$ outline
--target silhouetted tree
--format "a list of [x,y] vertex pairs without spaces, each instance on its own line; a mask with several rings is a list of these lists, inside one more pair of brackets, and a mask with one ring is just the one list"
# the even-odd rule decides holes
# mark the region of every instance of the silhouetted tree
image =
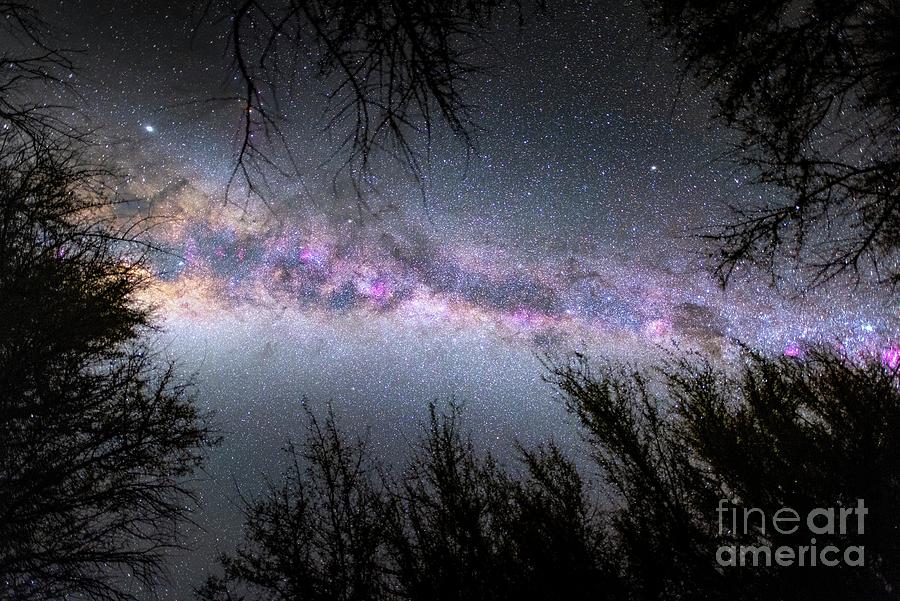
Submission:
[[900,136],[900,4],[892,0],[858,1],[836,0],[815,1],[789,0],[754,2],[692,0],[648,0],[656,28],[674,43],[687,72],[715,95],[718,117],[741,133],[735,156],[755,173],[757,182],[781,187],[785,194],[762,193],[759,206],[734,206],[735,218],[709,238],[717,242],[714,267],[724,283],[741,263],[760,264],[775,277],[787,261],[801,268],[807,285],[815,285],[844,274],[898,285],[900,276]]
[[608,532],[608,524],[595,498],[574,464],[564,456],[558,447],[551,443],[533,450],[519,449],[526,470],[524,475],[513,480],[513,519],[508,523],[502,536],[512,544],[514,566],[511,588],[501,596],[508,599],[604,599],[611,600],[624,598],[617,552]]
[[60,119],[59,107],[30,99],[61,83],[60,77],[71,65],[65,52],[52,48],[45,25],[31,8],[21,3],[0,3],[0,27],[4,28],[0,74],[0,597],[18,601],[70,598],[124,600],[159,581],[164,551],[177,545],[177,530],[188,521],[195,502],[187,481],[202,462],[201,451],[214,441],[204,416],[196,408],[171,364],[159,361],[144,339],[152,330],[151,313],[139,297],[148,273],[138,241],[142,221],[119,225],[111,176],[90,162],[91,149],[83,135]]
[[[336,429],[331,415],[322,431],[313,419],[302,470],[295,462],[284,484],[248,506],[248,539],[235,558],[223,557],[224,577],[211,578],[201,592],[204,601],[312,598],[446,600],[479,599],[742,599],[746,600],[893,599],[900,584],[900,518],[895,511],[900,485],[900,388],[896,372],[878,361],[853,360],[829,350],[811,350],[801,359],[770,359],[747,350],[738,365],[720,368],[697,356],[672,359],[656,373],[640,373],[613,366],[592,368],[583,356],[553,369],[550,378],[565,395],[568,408],[579,418],[588,445],[609,486],[613,504],[602,511],[574,465],[553,445],[521,452],[524,470],[517,473],[504,468],[461,433],[457,405],[442,413],[432,406],[428,423],[398,481],[383,473]],[[797,560],[800,546],[837,547],[840,557],[848,546],[864,545],[864,566],[830,565],[779,566],[777,562],[740,566],[720,565],[720,546],[791,547]],[[856,507],[861,498],[867,510],[862,533],[855,516],[846,530],[811,534],[805,518],[815,508],[842,510]],[[794,510],[801,521],[796,532],[773,531],[772,517],[783,508]],[[745,532],[726,512],[752,508],[767,516],[764,527],[757,514]],[[349,587],[361,561],[367,585]],[[350,561],[334,562],[337,540]],[[365,534],[360,536],[345,515],[356,515]]]
[[150,313],[137,298],[146,276],[142,261],[114,245],[128,238],[112,224],[112,199],[103,187],[101,173],[84,165],[84,156],[65,139],[60,147],[45,139],[38,144],[17,144],[13,134],[0,135],[0,596],[16,600],[69,598],[126,599],[139,588],[156,582],[165,550],[175,545],[178,526],[188,520],[194,501],[186,480],[201,463],[201,450],[213,441],[205,421],[171,367],[160,361],[142,340],[151,329]]
[[504,598],[512,583],[512,543],[502,535],[513,511],[511,482],[489,455],[481,458],[469,440],[462,435],[456,406],[451,405],[449,413],[441,414],[432,404],[426,431],[402,480],[399,494],[406,519],[395,543],[399,580],[410,599],[456,600]]
[[445,413],[430,407],[430,420],[398,482],[376,467],[362,444],[350,441],[337,427],[330,412],[322,427],[312,415],[307,438],[300,453],[289,447],[292,462],[281,485],[271,487],[263,497],[246,504],[245,540],[234,555],[221,557],[223,575],[210,577],[197,594],[202,601],[325,599],[385,599],[442,600],[548,598],[585,599],[612,598],[619,593],[617,567],[604,552],[606,545],[601,521],[574,466],[552,445],[522,454],[526,474],[518,480],[499,468],[490,455],[480,455],[461,433],[457,406],[452,404]]
[[398,578],[404,598],[419,600],[440,600],[552,598],[579,599],[615,598],[619,591],[616,567],[608,550],[600,516],[577,470],[553,444],[531,451],[520,449],[525,474],[516,477],[499,466],[489,454],[480,454],[460,431],[459,407],[451,404],[446,413],[438,413],[432,404],[428,427],[403,479],[403,484],[397,495],[404,519],[395,547]]
[[210,578],[198,592],[198,597],[206,601],[226,601],[237,599],[291,601],[299,599],[357,601],[387,598],[386,555],[387,532],[391,524],[390,502],[378,480],[379,472],[362,439],[351,440],[339,430],[330,410],[322,423],[309,413],[307,436],[300,448],[289,445],[287,449],[290,465],[281,483],[271,485],[264,496],[255,500],[245,500],[245,539],[233,556],[222,555],[223,575]]
[[[719,368],[693,357],[672,361],[658,377],[611,368],[592,369],[582,357],[554,371],[553,379],[566,395],[568,406],[581,421],[594,456],[622,503],[614,524],[625,561],[629,589],[637,599],[893,599],[900,585],[900,519],[895,508],[900,485],[900,390],[896,372],[875,361],[855,362],[828,350],[817,350],[800,359],[770,359],[748,352],[737,368]],[[846,533],[814,535],[819,549],[832,543],[842,550],[849,545],[865,545],[865,567],[830,566],[804,567],[719,567],[715,557],[719,545],[811,545],[805,522],[793,536],[756,528],[733,530],[731,517],[720,534],[717,508],[720,500],[762,510],[770,518],[782,507],[792,508],[805,517],[813,508],[853,508],[861,498],[868,509],[864,534],[857,534],[855,521]]]
[[8,141],[11,133],[17,133],[17,144],[38,144],[50,135],[81,138],[82,134],[60,117],[59,109],[66,108],[50,102],[48,98],[62,96],[58,93],[68,87],[68,77],[74,68],[70,51],[56,44],[50,27],[41,17],[38,11],[28,3],[16,1],[0,2],[0,102],[0,122],[4,127],[4,138]]
[[251,189],[259,187],[261,167],[275,167],[279,161],[263,147],[263,141],[276,141],[291,160],[280,127],[290,93],[301,84],[309,65],[326,87],[325,128],[344,136],[335,152],[355,183],[368,171],[374,150],[389,149],[418,177],[422,168],[421,141],[415,140],[414,133],[430,137],[432,124],[440,120],[469,147],[475,126],[466,88],[472,75],[482,69],[474,55],[487,47],[485,36],[494,28],[495,12],[512,6],[521,20],[524,14],[521,0],[367,0],[362,2],[339,0],[224,0],[207,3],[207,14],[229,17],[234,64],[242,80],[245,111],[239,152],[232,178],[240,176]]

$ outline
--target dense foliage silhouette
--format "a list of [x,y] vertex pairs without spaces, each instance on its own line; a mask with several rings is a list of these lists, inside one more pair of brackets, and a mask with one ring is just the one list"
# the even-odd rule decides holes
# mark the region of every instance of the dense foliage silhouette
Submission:
[[164,551],[175,544],[178,525],[187,520],[194,502],[185,480],[202,464],[202,450],[213,441],[205,415],[197,409],[173,367],[155,355],[145,341],[152,328],[152,317],[137,295],[147,277],[140,258],[118,248],[123,233],[109,221],[113,201],[96,170],[84,166],[84,157],[65,139],[60,147],[47,140],[25,148],[7,135],[0,136],[0,592],[5,599],[50,599],[81,594],[93,599],[126,599],[138,587],[156,582]]
[[437,600],[547,598],[590,599],[617,589],[618,578],[603,555],[607,552],[600,514],[590,505],[588,489],[572,463],[553,445],[522,453],[521,475],[503,469],[488,455],[480,454],[460,430],[458,407],[452,404],[442,413],[435,406],[407,465],[396,474],[377,463],[365,443],[342,432],[330,412],[322,424],[310,415],[306,441],[298,448],[288,447],[289,467],[282,482],[260,498],[246,501],[245,540],[234,554],[221,557],[222,575],[209,578],[197,595],[205,601],[244,599],[408,599]]
[[[698,356],[677,357],[654,372],[638,372],[615,366],[594,367],[582,356],[552,368],[549,378],[564,395],[568,408],[579,420],[585,443],[607,484],[602,491],[586,485],[583,473],[554,446],[520,451],[521,469],[506,469],[463,437],[456,405],[441,413],[435,407],[407,466],[396,472],[379,464],[364,444],[342,433],[329,413],[323,427],[311,416],[311,432],[299,453],[291,447],[292,466],[281,485],[247,504],[247,537],[235,556],[223,556],[224,576],[212,577],[200,591],[203,601],[319,599],[745,599],[750,600],[893,599],[899,584],[900,520],[895,509],[900,477],[900,392],[896,371],[876,360],[854,360],[820,348],[801,357],[772,359],[747,351],[734,366],[720,367]],[[770,516],[785,506],[804,516],[817,507],[855,507],[861,498],[868,510],[864,531],[816,535],[818,547],[865,546],[865,566],[722,566],[716,552],[723,545],[809,546],[809,530],[783,535],[772,530],[720,528],[718,507],[755,508]]]
[[187,481],[202,463],[202,451],[215,441],[206,417],[194,404],[173,366],[153,354],[146,340],[153,327],[152,313],[139,296],[148,274],[140,241],[141,221],[121,223],[116,214],[115,178],[92,161],[92,148],[84,134],[60,119],[60,107],[29,99],[46,88],[63,84],[57,73],[71,66],[66,55],[52,48],[45,25],[31,8],[21,3],[0,3],[4,33],[0,79],[0,598],[18,601],[70,598],[129,600],[142,588],[156,585],[166,550],[176,545],[179,526],[185,524],[195,503]]

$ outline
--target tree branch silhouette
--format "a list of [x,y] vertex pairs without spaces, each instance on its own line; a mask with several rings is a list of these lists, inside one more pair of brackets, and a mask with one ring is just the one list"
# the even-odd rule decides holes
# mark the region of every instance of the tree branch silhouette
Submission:
[[713,93],[717,104],[716,117],[741,134],[733,157],[755,175],[755,182],[763,185],[759,204],[732,207],[734,219],[705,237],[713,246],[711,265],[725,285],[740,265],[760,266],[777,282],[788,269],[797,269],[804,288],[813,288],[842,276],[857,284],[864,280],[896,287],[900,281],[900,143],[897,133],[900,122],[900,9],[895,1],[829,1],[810,3],[788,0],[774,0],[760,4],[690,0],[648,1],[656,29],[674,44],[687,74]]

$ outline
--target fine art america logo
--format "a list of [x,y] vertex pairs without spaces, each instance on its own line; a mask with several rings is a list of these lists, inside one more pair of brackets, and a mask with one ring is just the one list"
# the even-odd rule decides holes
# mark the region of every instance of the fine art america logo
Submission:
[[769,541],[773,535],[796,535],[803,529],[809,533],[809,543],[796,546],[775,546],[765,543],[754,545],[723,545],[718,548],[716,554],[717,563],[721,566],[836,566],[840,564],[851,566],[863,566],[865,562],[865,550],[863,545],[836,546],[832,544],[817,544],[816,536],[832,538],[842,535],[863,535],[865,531],[865,517],[868,512],[863,499],[859,499],[855,507],[814,508],[804,516],[788,506],[779,509],[769,516],[760,508],[740,508],[725,500],[720,500],[717,510],[720,537],[725,536],[740,538],[751,534],[758,535]]

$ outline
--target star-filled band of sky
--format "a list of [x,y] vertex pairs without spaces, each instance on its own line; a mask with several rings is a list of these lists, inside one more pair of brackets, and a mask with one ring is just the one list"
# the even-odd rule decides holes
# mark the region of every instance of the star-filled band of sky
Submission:
[[279,449],[287,439],[301,436],[304,404],[331,401],[350,429],[370,430],[375,447],[396,458],[431,400],[452,397],[462,400],[477,442],[493,449],[509,448],[513,441],[577,440],[577,435],[542,377],[542,357],[580,351],[649,365],[674,348],[692,348],[720,357],[734,351],[736,340],[770,352],[798,356],[817,341],[900,363],[900,315],[896,297],[839,282],[803,296],[747,273],[723,291],[703,268],[697,234],[722,222],[726,203],[761,202],[780,191],[747,184],[750,175],[719,159],[732,145],[732,133],[709,124],[709,97],[679,79],[672,52],[648,32],[639,2],[568,2],[518,28],[513,17],[501,27],[484,59],[491,67],[472,81],[469,90],[479,126],[474,153],[438,129],[421,184],[385,160],[363,208],[348,182],[334,178],[327,161],[341,135],[322,130],[323,90],[310,64],[309,83],[283,104],[285,134],[296,161],[296,176],[276,178],[264,200],[225,194],[244,107],[239,101],[210,101],[235,92],[221,23],[194,29],[197,17],[187,2],[41,2],[41,11],[70,47],[81,50],[70,82],[83,98],[80,113],[105,136],[104,156],[128,173],[122,219],[153,214],[154,282],[148,295],[164,327],[158,347],[196,375],[198,403],[217,411],[226,439],[211,459],[210,478],[201,491],[207,506],[197,520],[207,531],[190,534],[197,551],[175,559],[173,582],[161,591],[164,600],[184,599],[213,562],[215,549],[228,550],[240,533],[233,481],[251,495],[282,465]]
[[[438,322],[489,331],[512,344],[533,346],[537,351],[557,351],[589,344],[646,353],[652,347],[678,341],[714,354],[725,353],[735,339],[767,351],[799,355],[807,345],[823,342],[836,344],[851,352],[882,351],[887,358],[891,351],[892,323],[877,299],[862,305],[854,294],[844,302],[826,295],[799,300],[781,299],[776,292],[755,287],[723,293],[694,261],[678,261],[653,248],[639,255],[620,255],[615,247],[585,236],[578,247],[554,249],[535,239],[526,246],[542,248],[537,253],[517,248],[499,235],[478,237],[460,233],[471,229],[430,222],[398,232],[388,218],[362,229],[352,222],[330,223],[312,215],[292,224],[244,223],[227,208],[199,218],[181,215],[155,241],[169,251],[155,262],[158,279],[151,296],[170,318],[202,320],[225,314],[250,312],[301,313],[325,320],[357,314],[391,322],[396,327],[423,325]],[[164,207],[173,214],[183,214],[183,208]],[[174,192],[168,203],[191,191]]]

